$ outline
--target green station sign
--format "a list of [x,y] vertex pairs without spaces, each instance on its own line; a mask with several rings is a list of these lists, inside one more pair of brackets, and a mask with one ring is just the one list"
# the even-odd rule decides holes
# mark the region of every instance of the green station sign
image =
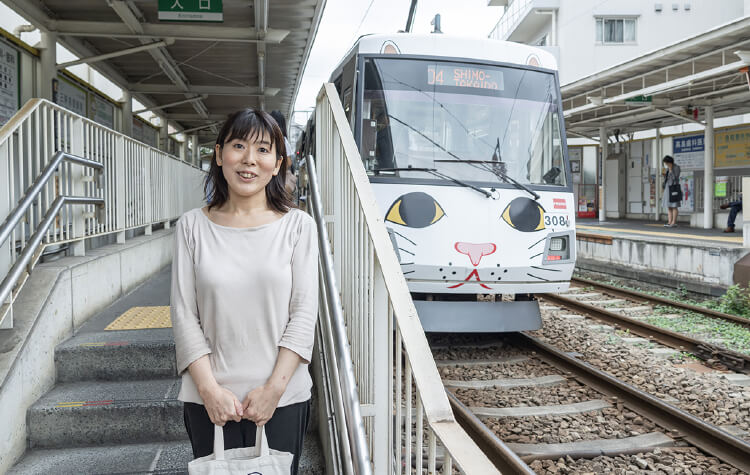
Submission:
[[223,22],[223,11],[222,0],[158,0],[158,19],[168,21],[185,21],[208,22]]
[[631,98],[626,99],[625,102],[628,103],[628,102],[635,103],[648,103],[652,102],[652,96],[648,96],[640,95],[639,96],[635,96]]

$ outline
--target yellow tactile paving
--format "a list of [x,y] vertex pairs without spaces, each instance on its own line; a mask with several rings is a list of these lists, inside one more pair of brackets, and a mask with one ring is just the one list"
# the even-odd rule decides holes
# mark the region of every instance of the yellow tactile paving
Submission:
[[605,231],[612,233],[624,233],[646,235],[667,237],[672,238],[695,239],[703,241],[716,241],[740,244],[744,243],[742,237],[717,236],[711,236],[665,232],[647,231],[623,228],[614,229],[605,227],[584,225],[577,225],[576,228],[579,229]]
[[148,307],[132,307],[108,325],[104,330],[135,330],[146,329],[167,328],[171,328],[170,310],[170,306],[152,306]]

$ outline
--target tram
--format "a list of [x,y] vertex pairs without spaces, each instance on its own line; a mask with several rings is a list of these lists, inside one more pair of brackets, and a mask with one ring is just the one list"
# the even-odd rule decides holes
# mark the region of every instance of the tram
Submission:
[[[330,76],[337,89],[424,329],[431,332],[509,332],[541,328],[540,310],[534,294],[567,290],[575,263],[575,207],[555,57],[543,50],[520,44],[487,39],[459,38],[441,34],[420,35],[406,34],[361,36]],[[300,154],[315,154],[311,142],[299,144]],[[312,120],[304,137],[314,137]]]

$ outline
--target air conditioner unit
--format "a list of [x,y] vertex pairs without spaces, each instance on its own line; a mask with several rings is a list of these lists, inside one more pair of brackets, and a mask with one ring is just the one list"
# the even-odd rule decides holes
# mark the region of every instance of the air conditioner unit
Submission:
[[654,6],[654,11],[659,13],[662,12],[662,4],[660,3],[655,3]]

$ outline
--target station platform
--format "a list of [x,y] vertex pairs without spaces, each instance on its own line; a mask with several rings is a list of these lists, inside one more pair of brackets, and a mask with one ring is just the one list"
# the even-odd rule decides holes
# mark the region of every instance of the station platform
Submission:
[[[169,319],[170,269],[168,265],[135,289],[87,321],[73,336],[55,347],[56,382],[54,386],[27,410],[28,448],[23,457],[8,473],[15,474],[61,473],[187,473],[187,464],[193,457],[183,420],[182,404],[177,398],[181,383],[176,371],[173,335]],[[310,422],[300,466],[300,474],[324,474],[324,463],[315,424]]]
[[576,223],[577,237],[577,266],[583,269],[616,274],[620,276],[664,285],[676,288],[684,287],[693,291],[715,295],[720,295],[730,286],[734,284],[734,264],[750,252],[750,248],[743,247],[742,233],[723,233],[721,229],[706,230],[679,224],[676,228],[665,228],[662,222],[639,220],[608,220],[604,222],[580,218]]

